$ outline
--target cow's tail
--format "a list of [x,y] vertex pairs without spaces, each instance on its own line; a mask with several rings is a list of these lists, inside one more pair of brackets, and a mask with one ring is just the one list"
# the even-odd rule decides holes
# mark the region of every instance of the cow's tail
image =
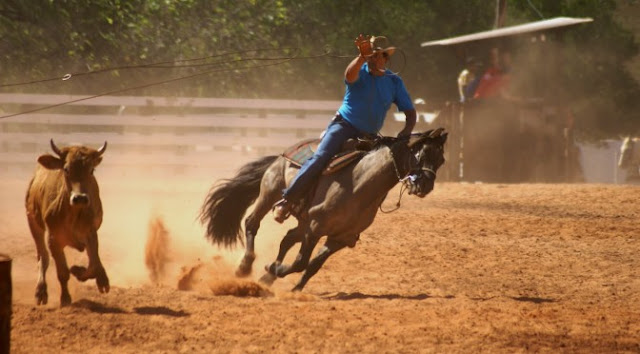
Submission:
[[270,165],[276,160],[279,156],[266,156],[241,167],[236,176],[231,179],[222,180],[212,187],[201,209],[199,217],[201,223],[206,225],[206,237],[217,246],[233,247],[239,239],[242,243],[241,222],[246,211],[255,201],[259,194],[262,177]]

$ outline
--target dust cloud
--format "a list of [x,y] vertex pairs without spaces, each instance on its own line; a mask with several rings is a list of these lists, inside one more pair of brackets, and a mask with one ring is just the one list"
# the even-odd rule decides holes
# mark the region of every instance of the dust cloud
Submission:
[[[272,261],[277,253],[280,239],[292,225],[288,220],[284,225],[276,224],[268,214],[263,221],[255,243],[256,259],[251,276],[245,279],[236,278],[235,271],[244,253],[244,247],[239,243],[232,249],[220,248],[209,243],[205,237],[204,227],[197,219],[202,204],[211,187],[220,179],[232,177],[240,166],[252,160],[251,156],[234,160],[237,166],[217,172],[213,177],[192,173],[182,174],[160,170],[145,178],[129,170],[127,178],[103,182],[103,201],[106,214],[118,223],[107,223],[105,218],[101,239],[103,243],[103,260],[113,284],[117,286],[163,286],[186,291],[194,291],[216,295],[253,296],[273,296],[272,292],[256,281],[264,272],[264,266]],[[214,166],[230,160],[224,156],[213,154],[209,161]],[[282,286],[289,289],[292,285],[284,281]],[[172,186],[172,190],[167,190],[167,186]]]
[[199,262],[191,266],[182,266],[181,273],[177,285],[178,290],[208,292],[218,296],[229,295],[243,297],[260,297],[273,296],[273,293],[266,287],[252,280],[238,279],[233,277],[233,268],[226,264],[220,256],[212,258],[212,262],[207,263]]
[[[95,173],[99,186],[104,215],[103,222],[98,232],[99,254],[113,289],[152,286],[184,289],[217,295],[258,296],[270,296],[270,292],[256,282],[264,273],[264,267],[275,259],[280,241],[288,229],[295,225],[290,219],[282,225],[278,224],[268,215],[264,218],[255,243],[256,258],[251,276],[245,279],[237,279],[234,273],[245,251],[241,243],[231,249],[218,248],[205,238],[204,228],[197,219],[202,204],[211,187],[220,179],[233,177],[241,166],[259,157],[249,154],[208,151],[201,154],[208,156],[202,162],[202,168],[192,167],[181,170],[166,165],[161,160],[164,153],[152,153],[147,156],[147,165],[137,166],[136,162],[144,153],[135,149],[122,151],[125,142],[110,145]],[[12,168],[3,174],[2,196],[0,211],[4,216],[0,225],[0,251],[8,253],[14,260],[12,269],[14,290],[14,301],[18,303],[33,304],[37,273],[36,253],[24,213],[24,194],[36,163],[35,159],[39,154],[48,151],[44,149],[34,154],[33,166],[26,168]],[[55,267],[50,265],[46,275],[49,292],[49,306],[57,306],[60,293]],[[87,266],[88,260],[85,252],[66,247],[65,252],[69,266],[76,265]],[[292,289],[295,279],[281,279],[272,288]],[[79,283],[73,276],[69,283],[72,300],[76,302]],[[87,285],[95,285],[95,280],[88,280]],[[289,255],[295,257],[295,249]]]
[[147,241],[145,247],[145,264],[149,273],[149,276],[152,283],[156,284],[163,280],[165,275],[166,265],[171,259],[169,254],[170,250],[170,240],[168,232],[163,222],[158,216],[149,221]]

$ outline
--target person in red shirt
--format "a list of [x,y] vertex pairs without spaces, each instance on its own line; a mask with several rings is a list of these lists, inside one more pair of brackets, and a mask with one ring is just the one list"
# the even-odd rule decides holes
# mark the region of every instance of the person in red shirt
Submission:
[[507,52],[503,53],[501,63],[499,49],[495,47],[490,50],[490,65],[486,70],[482,77],[474,94],[474,99],[491,98],[501,96],[503,89],[507,88],[509,84],[509,79],[508,70],[510,66],[510,54]]

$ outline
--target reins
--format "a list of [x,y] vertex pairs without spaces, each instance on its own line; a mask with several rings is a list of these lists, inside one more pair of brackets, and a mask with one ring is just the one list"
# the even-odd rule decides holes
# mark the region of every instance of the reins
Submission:
[[[379,207],[380,212],[385,213],[390,213],[395,211],[399,209],[401,205],[401,199],[404,193],[404,192],[407,188],[405,184],[403,183],[401,186],[401,187],[397,203],[396,204],[395,208],[391,209],[386,211],[382,209],[382,202]],[[386,201],[386,196],[385,199]]]
[[[412,170],[410,165],[410,167],[404,176],[400,172],[393,150],[390,145],[389,147],[395,172],[396,172],[396,176],[401,184],[398,200],[396,204],[395,208],[386,211],[382,209],[382,203],[380,204],[379,209],[382,213],[390,213],[395,211],[399,209],[401,205],[401,200],[403,195],[407,188],[406,181],[411,178],[410,174]],[[434,171],[430,169],[426,169],[431,172],[435,175]]]

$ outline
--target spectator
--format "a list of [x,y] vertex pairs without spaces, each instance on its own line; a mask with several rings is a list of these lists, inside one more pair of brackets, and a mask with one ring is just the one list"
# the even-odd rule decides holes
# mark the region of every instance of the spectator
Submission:
[[478,74],[482,65],[480,61],[473,57],[468,57],[466,63],[465,68],[461,71],[457,79],[460,98],[460,102],[463,103],[473,98],[474,93],[479,81],[480,77]]
[[510,54],[506,51],[502,56],[503,62],[506,57],[508,67],[502,64],[499,48],[495,47],[490,50],[490,64],[481,78],[473,97],[476,98],[493,98],[499,96],[504,88],[508,86],[509,80],[508,76],[506,74],[510,68],[511,64]]

